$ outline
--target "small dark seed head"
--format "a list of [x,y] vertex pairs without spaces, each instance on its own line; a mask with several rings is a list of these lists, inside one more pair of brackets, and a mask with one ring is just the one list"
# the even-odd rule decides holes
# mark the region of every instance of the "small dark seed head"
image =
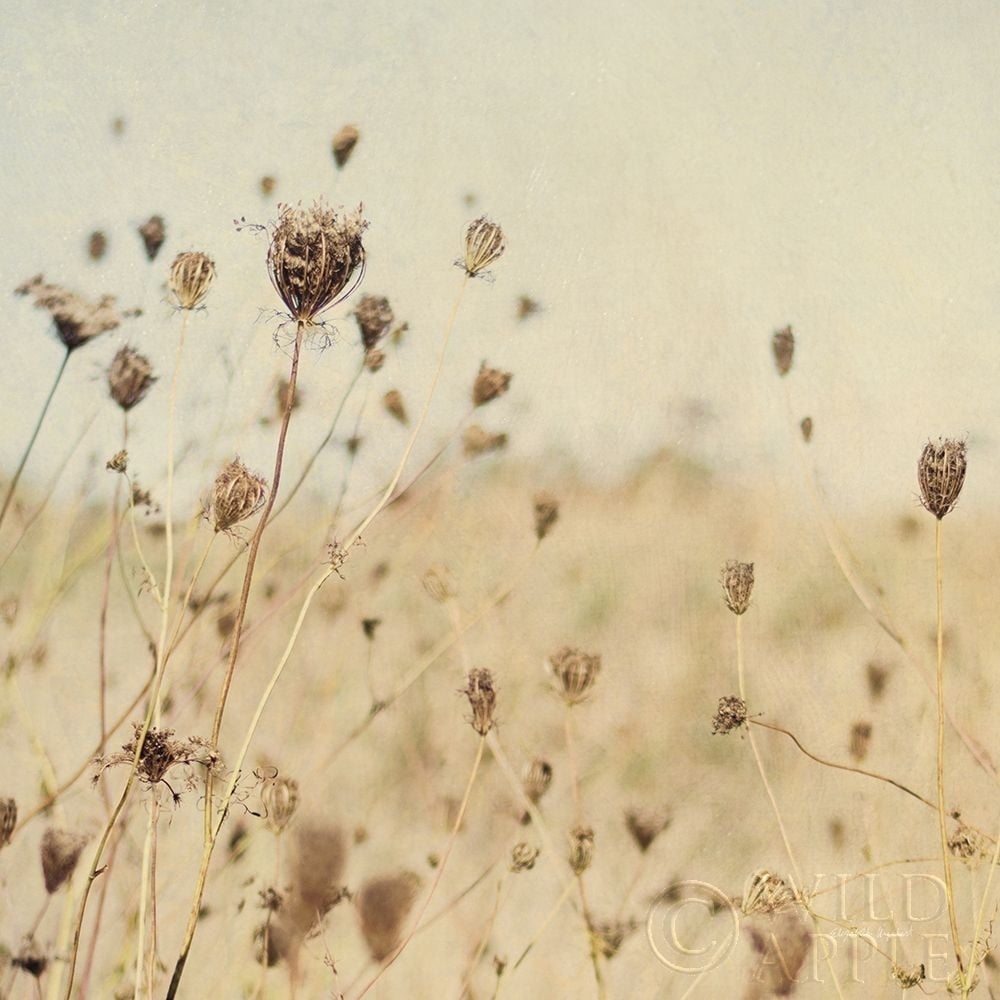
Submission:
[[11,960],[12,966],[25,972],[37,980],[44,974],[48,965],[48,959],[33,938],[29,936],[24,942],[21,948]]
[[940,520],[954,508],[964,483],[966,472],[966,444],[964,440],[941,439],[927,442],[918,463],[918,480],[923,506]]
[[390,327],[394,320],[393,311],[387,298],[370,294],[364,294],[359,300],[353,312],[361,334],[363,346],[367,352],[374,348],[388,332]]
[[10,843],[16,825],[18,812],[16,803],[13,798],[4,798],[0,800],[0,848]]
[[513,375],[496,368],[489,368],[484,362],[480,368],[473,386],[472,397],[474,406],[480,407],[506,393]]
[[872,734],[872,723],[865,721],[853,723],[850,736],[849,751],[852,758],[859,764],[867,756]]
[[503,433],[490,433],[477,425],[471,425],[465,429],[462,436],[463,450],[465,456],[471,458],[494,451],[503,449],[507,443],[507,435]]
[[128,346],[123,346],[115,355],[107,373],[110,396],[126,413],[144,398],[156,380],[152,373],[152,366],[148,359]]
[[154,260],[166,238],[164,219],[158,215],[153,215],[137,229],[142,240],[149,261]]
[[496,690],[491,672],[484,668],[475,668],[468,673],[466,687],[464,691],[469,701],[473,714],[471,722],[474,730],[481,736],[485,737],[493,727],[496,702]]
[[625,818],[627,829],[641,852],[646,852],[658,836],[667,829],[672,820],[672,813],[667,808],[651,809],[632,808],[626,811]]
[[354,124],[346,124],[337,132],[332,141],[332,151],[337,167],[342,168],[348,160],[360,137],[360,132]]
[[749,605],[754,583],[754,564],[730,560],[723,566],[721,581],[727,606],[734,614],[741,615],[745,613]]
[[776,366],[780,376],[785,376],[789,371],[792,365],[795,341],[791,326],[787,326],[775,332],[772,338],[772,347]]
[[570,836],[570,844],[569,863],[574,874],[579,875],[586,871],[592,862],[594,846],[594,831],[591,827],[576,826]]
[[534,498],[534,524],[536,536],[539,541],[543,540],[548,534],[558,519],[559,513],[559,500],[550,493],[544,491],[537,494]]
[[726,734],[738,728],[746,723],[748,717],[746,703],[738,697],[733,695],[720,698],[717,712],[713,720],[713,734]]
[[401,393],[395,389],[387,391],[383,398],[383,405],[386,411],[395,419],[404,425],[408,423],[408,417],[404,401]]
[[87,840],[85,836],[54,828],[48,828],[43,835],[40,850],[40,857],[46,893],[53,894],[68,881],[74,871]]
[[260,476],[252,473],[236,458],[225,466],[216,479],[208,506],[208,513],[214,524],[216,532],[227,532],[236,525],[254,514],[265,502],[267,491],[267,482]]

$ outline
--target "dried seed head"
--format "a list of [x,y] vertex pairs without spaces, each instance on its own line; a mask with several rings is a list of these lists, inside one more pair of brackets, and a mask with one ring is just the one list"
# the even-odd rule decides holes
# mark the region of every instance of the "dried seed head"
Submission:
[[798,981],[798,976],[807,958],[813,942],[812,929],[796,907],[788,907],[772,915],[758,918],[755,922],[763,926],[747,925],[752,949],[760,955],[760,959],[748,974],[749,991],[742,995],[749,997],[782,997],[791,995]]
[[424,574],[421,582],[427,594],[438,603],[444,603],[456,595],[457,591],[453,575],[448,567],[443,564],[434,564]]
[[617,954],[629,933],[634,929],[634,925],[619,920],[597,922],[593,927],[592,932],[593,939],[599,953],[606,959],[611,959]]
[[508,439],[506,433],[488,433],[481,427],[477,425],[470,425],[463,433],[462,438],[464,454],[469,458],[505,448]]
[[539,311],[541,307],[537,301],[527,295],[521,295],[518,299],[516,315],[518,320],[522,321],[533,315]]
[[717,712],[713,720],[713,734],[726,734],[747,723],[747,710],[746,703],[737,696],[726,696],[720,698]]
[[724,565],[721,578],[722,585],[727,606],[735,615],[741,615],[745,613],[749,605],[754,583],[754,564],[735,561],[730,560]]
[[506,249],[505,238],[501,227],[482,216],[470,223],[466,231],[464,260],[458,262],[470,277],[479,275],[502,255]]
[[93,231],[88,238],[88,254],[92,260],[99,261],[105,256],[107,248],[107,238],[105,233],[101,231]]
[[519,842],[512,850],[510,869],[511,872],[516,874],[533,868],[536,860],[540,853],[539,848],[529,845],[524,842]]
[[548,665],[556,682],[558,692],[563,698],[567,705],[574,705],[586,699],[592,690],[601,668],[601,655],[586,653],[578,649],[564,646],[549,656]]
[[215,277],[215,265],[212,259],[202,252],[192,251],[178,254],[170,268],[168,283],[178,305],[181,309],[192,310],[199,306],[206,297]]
[[549,762],[541,758],[535,758],[525,766],[522,776],[522,785],[525,795],[533,804],[537,804],[551,785],[554,770]]
[[883,665],[873,661],[867,664],[866,669],[866,675],[869,692],[873,700],[877,700],[881,698],[888,682],[888,668]]
[[902,967],[894,964],[891,971],[892,976],[899,984],[901,988],[905,990],[918,986],[926,977],[925,965],[921,963],[908,969]]
[[404,425],[408,423],[408,418],[406,409],[402,395],[398,390],[392,389],[385,394],[383,398],[383,405],[386,411],[395,419]]
[[940,439],[926,443],[918,464],[918,480],[923,506],[940,520],[954,508],[964,483],[966,472],[966,441],[950,439]]
[[209,503],[207,514],[214,523],[216,533],[229,531],[237,524],[252,516],[264,504],[267,492],[267,481],[260,476],[250,472],[243,463],[236,459],[227,464],[217,476]]
[[394,320],[393,311],[387,298],[370,294],[364,294],[360,299],[354,311],[354,315],[358,324],[361,335],[363,347],[368,351],[375,347],[387,333]]
[[[215,768],[219,762],[218,754],[209,747],[207,741],[197,737],[176,740],[173,730],[151,727],[147,732],[140,751],[137,772],[139,779],[151,787],[166,779],[168,772],[175,766],[203,765],[208,768]],[[95,778],[95,783],[106,768],[118,765],[131,765],[134,759],[143,727],[141,723],[133,723],[133,738],[121,746],[122,750],[99,760],[100,768]],[[181,798],[174,788],[169,787],[176,804]]]
[[370,641],[374,641],[377,629],[383,620],[379,618],[369,617],[362,620],[362,627],[365,637]]
[[488,367],[484,361],[481,365],[473,386],[472,395],[474,406],[479,407],[499,397],[507,392],[513,374],[497,369]]
[[314,822],[296,825],[292,874],[293,890],[288,901],[289,920],[299,934],[306,935],[346,894],[341,882],[347,854],[346,839],[340,827]]
[[666,830],[672,821],[672,814],[669,809],[664,807],[656,809],[647,809],[633,808],[626,811],[625,818],[627,829],[641,852],[645,852],[659,835]]
[[486,668],[474,668],[467,676],[467,683],[464,691],[469,701],[473,714],[471,722],[473,728],[480,736],[485,737],[493,727],[496,701],[496,693],[492,673]]
[[110,396],[126,412],[139,403],[146,395],[156,380],[152,373],[152,366],[148,359],[128,346],[124,346],[115,354],[107,374]]
[[364,365],[367,370],[373,373],[378,372],[385,362],[385,353],[380,349],[374,348],[365,352],[364,359]]
[[813,419],[807,415],[800,421],[800,428],[803,439],[807,444],[811,441],[813,433]]
[[360,132],[354,124],[346,124],[337,132],[332,141],[332,151],[337,167],[341,168],[345,165],[360,137]]
[[123,449],[115,453],[106,463],[107,470],[119,473],[123,473],[127,470],[128,464],[128,452]]
[[975,869],[982,860],[991,858],[993,853],[993,845],[978,831],[959,820],[956,829],[948,838],[948,848],[952,855],[964,863],[971,869]]
[[259,185],[261,193],[264,197],[268,197],[274,192],[276,185],[276,178],[270,175],[265,175],[260,178]]
[[550,493],[544,491],[537,494],[534,498],[534,527],[536,536],[539,541],[544,539],[557,521],[559,514],[559,500]]
[[579,875],[586,871],[592,862],[594,846],[594,832],[591,827],[576,826],[571,833],[570,840],[569,863],[574,874]]
[[362,886],[355,900],[362,934],[374,962],[381,962],[391,955],[400,942],[404,923],[412,908],[420,883],[419,877],[410,871],[397,874],[370,878]]
[[320,199],[309,210],[298,206],[281,205],[279,219],[272,234],[267,256],[267,268],[273,286],[294,320],[304,325],[311,325],[323,311],[352,291],[363,275],[365,257],[362,236],[367,225],[360,207],[350,215],[330,208]]
[[851,757],[859,764],[867,755],[872,733],[872,723],[865,721],[861,721],[853,724],[850,735],[849,750]]
[[60,340],[68,352],[74,350],[100,334],[120,326],[121,316],[113,307],[114,296],[104,296],[96,303],[89,303],[76,294],[59,286],[45,282],[40,273],[19,286],[14,290],[17,295],[30,295],[36,307],[45,309],[50,313]]
[[42,836],[40,851],[41,863],[45,887],[48,894],[53,894],[68,881],[74,871],[87,840],[85,836],[54,828],[48,828]]
[[299,789],[296,781],[279,776],[266,782],[261,792],[261,798],[264,809],[265,822],[274,834],[279,835],[285,830],[297,810],[299,802]]
[[165,221],[160,215],[153,215],[137,229],[143,242],[148,260],[153,262],[165,240]]
[[779,876],[767,870],[758,870],[751,874],[747,879],[739,906],[744,915],[749,916],[774,912],[795,903],[794,891]]
[[791,325],[773,333],[772,346],[776,366],[780,376],[785,376],[791,368],[793,358],[795,341]]
[[950,995],[958,996],[965,998],[975,991],[981,979],[978,973],[973,968],[971,978],[966,970],[955,969],[948,978],[946,982],[946,992]]
[[16,803],[13,798],[4,798],[0,800],[0,849],[10,843],[16,825],[18,812]]
[[44,974],[48,965],[48,960],[44,953],[37,944],[32,936],[28,936],[17,953],[11,959],[12,966],[25,972],[37,980]]

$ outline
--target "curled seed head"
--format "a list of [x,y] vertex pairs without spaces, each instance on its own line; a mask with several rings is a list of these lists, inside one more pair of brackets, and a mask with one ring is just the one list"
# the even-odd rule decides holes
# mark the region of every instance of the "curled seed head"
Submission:
[[45,281],[40,273],[15,288],[15,294],[30,296],[37,308],[45,309],[50,313],[59,338],[67,351],[72,351],[85,344],[98,335],[119,326],[122,317],[114,307],[114,296],[105,295],[95,303],[89,302],[72,291]]
[[483,216],[470,223],[466,230],[464,260],[459,263],[470,277],[479,275],[502,255],[506,249],[505,238],[501,227]]
[[152,366],[148,359],[128,346],[124,346],[115,354],[107,374],[110,396],[125,411],[130,410],[144,398],[156,380],[152,373]]
[[18,811],[16,803],[13,798],[4,798],[0,800],[0,848],[9,844],[11,840],[17,820]]
[[574,705],[586,699],[594,687],[601,668],[601,656],[597,654],[589,654],[575,648],[564,646],[549,656],[548,664],[557,686],[557,690],[567,705]]
[[539,848],[530,845],[524,842],[519,842],[512,850],[510,869],[511,872],[516,874],[533,868],[536,860],[540,853]]
[[367,352],[375,347],[387,333],[394,319],[393,311],[387,298],[370,294],[365,294],[360,298],[354,311],[354,315],[360,330],[363,346]]
[[294,320],[305,325],[312,324],[323,311],[352,291],[363,275],[365,257],[362,236],[367,225],[360,207],[352,214],[332,209],[320,200],[308,209],[283,204],[268,247],[267,268],[273,286]]
[[867,755],[872,734],[872,723],[865,721],[860,721],[853,724],[850,735],[849,750],[851,757],[859,764]]
[[297,810],[299,802],[299,790],[297,782],[291,779],[278,776],[265,784],[261,792],[261,797],[265,812],[265,821],[272,832],[278,835],[285,830]]
[[181,309],[194,310],[206,297],[215,277],[215,265],[212,259],[203,252],[191,251],[178,254],[171,265],[168,283],[178,305]]
[[394,952],[400,941],[403,926],[415,900],[420,884],[420,878],[410,871],[397,874],[370,878],[362,886],[355,900],[362,934],[373,960],[381,962]]
[[537,494],[534,498],[534,525],[536,537],[540,541],[546,537],[558,519],[559,513],[559,500],[550,493],[544,491]]
[[383,400],[383,405],[386,411],[395,419],[404,425],[408,423],[408,417],[404,401],[401,393],[397,389],[392,389],[385,393]]
[[738,697],[733,695],[720,698],[716,715],[713,719],[713,734],[726,734],[746,724],[748,717],[746,703]]
[[749,605],[754,583],[754,564],[730,560],[723,567],[721,581],[726,603],[729,609],[736,615],[741,615],[745,613]]
[[594,831],[591,827],[576,826],[571,833],[570,840],[569,863],[574,874],[579,875],[589,868],[593,858],[594,842]]
[[466,687],[464,691],[469,701],[473,713],[471,723],[474,730],[481,736],[485,737],[493,727],[496,702],[496,691],[492,674],[487,668],[475,668],[468,673]]
[[506,433],[489,433],[478,425],[471,425],[465,429],[462,436],[463,450],[466,457],[473,458],[494,451],[500,450],[506,446],[508,439]]
[[53,894],[68,881],[74,871],[87,840],[85,836],[54,828],[48,828],[41,839],[40,856],[44,882],[47,893]]
[[791,368],[793,359],[795,341],[791,326],[787,326],[775,332],[772,338],[772,348],[777,369],[780,376],[785,376]]
[[653,809],[632,808],[626,811],[625,818],[627,829],[641,852],[645,852],[660,834],[666,830],[672,821],[672,813],[667,808]]
[[507,392],[512,377],[511,373],[488,367],[484,361],[481,365],[473,386],[472,397],[474,406],[479,407],[501,396]]
[[764,913],[772,913],[795,902],[795,897],[791,888],[777,875],[767,870],[757,870],[748,877],[740,903],[740,910],[747,916]]
[[360,132],[354,124],[346,124],[337,132],[332,141],[332,151],[337,167],[342,168],[348,160],[360,137]]
[[940,520],[954,508],[964,483],[966,472],[966,441],[950,439],[940,439],[936,441],[929,441],[924,448],[918,463],[918,480],[923,506]]
[[142,240],[149,261],[154,260],[158,253],[166,237],[164,218],[158,215],[153,215],[137,229]]
[[227,464],[216,478],[209,504],[209,515],[214,522],[215,532],[224,532],[250,517],[264,504],[267,492],[267,483],[261,476],[251,473],[243,463],[236,459]]
[[549,762],[541,758],[535,758],[526,765],[522,774],[522,786],[526,796],[533,804],[537,804],[551,785],[554,770]]

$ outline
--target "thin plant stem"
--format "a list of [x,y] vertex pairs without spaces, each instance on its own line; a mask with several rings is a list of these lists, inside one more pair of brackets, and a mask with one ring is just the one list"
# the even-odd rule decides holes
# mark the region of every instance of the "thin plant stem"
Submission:
[[401,942],[384,961],[376,974],[358,994],[356,1000],[360,1000],[377,982],[381,977],[394,963],[409,943],[421,921],[438,886],[453,850],[470,801],[472,791],[483,757],[486,745],[485,736],[481,736],[478,741],[477,750],[473,765],[457,815],[448,839],[447,845],[436,871],[434,880],[413,922],[410,930]]
[[542,936],[549,925],[561,909],[576,887],[576,878],[570,878],[565,884],[562,892],[536,932],[522,951],[512,967],[512,971],[516,971]]
[[959,972],[964,981],[965,970],[958,930],[948,839],[944,784],[945,778],[945,750],[944,745],[945,727],[943,605],[942,543],[942,520],[938,517],[935,521],[936,620],[937,734],[936,780],[939,826],[947,903],[951,936]]
[[[988,901],[997,866],[1000,862],[1000,828],[998,832],[986,884],[979,909],[974,918],[974,929],[971,948],[971,957],[972,965],[967,978],[971,981],[974,977],[976,956],[979,939],[985,923],[985,914]],[[971,993],[971,983],[963,983],[963,1000]]]
[[506,871],[497,884],[494,902],[484,928],[480,934],[479,941],[460,984],[457,1000],[464,1000],[479,962],[488,944],[498,914],[504,902],[509,895],[509,886],[510,872]]
[[67,366],[71,353],[71,349],[66,349],[53,382],[44,403],[30,438],[9,485],[0,513],[0,527],[3,522],[13,501],[16,489],[53,399]]

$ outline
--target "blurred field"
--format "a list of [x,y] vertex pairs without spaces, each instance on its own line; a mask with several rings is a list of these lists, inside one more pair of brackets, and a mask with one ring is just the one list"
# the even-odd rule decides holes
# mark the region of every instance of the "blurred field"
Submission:
[[[324,587],[258,733],[249,761],[299,781],[302,805],[281,843],[282,873],[275,879],[275,840],[259,816],[258,783],[248,774],[242,803],[227,820],[240,848],[216,854],[183,995],[251,997],[261,980],[252,937],[262,918],[257,891],[292,879],[297,829],[316,824],[339,827],[349,845],[339,881],[354,891],[369,876],[406,869],[431,884],[477,745],[462,689],[466,665],[486,666],[497,676],[499,743],[517,773],[535,755],[551,761],[555,780],[539,806],[547,832],[520,823],[523,806],[487,750],[463,828],[427,914],[444,913],[417,936],[370,995],[457,998],[468,974],[468,997],[494,996],[494,955],[512,964],[542,928],[570,875],[564,856],[574,817],[561,704],[543,667],[546,656],[564,643],[602,654],[603,668],[591,698],[573,710],[579,755],[582,819],[596,831],[594,861],[584,878],[595,920],[621,919],[633,928],[605,969],[610,997],[742,996],[754,959],[745,928],[726,962],[697,981],[659,963],[646,937],[646,914],[659,893],[680,879],[701,880],[736,898],[754,869],[790,870],[744,736],[711,734],[717,700],[736,691],[733,617],[722,602],[718,571],[728,557],[756,561],[757,584],[745,625],[749,712],[788,728],[819,757],[848,764],[851,726],[869,722],[872,736],[863,765],[934,798],[934,701],[919,672],[933,668],[933,519],[904,499],[897,510],[843,528],[910,645],[913,665],[869,616],[840,575],[804,494],[792,483],[784,496],[725,482],[676,454],[662,453],[615,491],[598,490],[562,473],[448,456],[389,509],[343,568],[344,579]],[[84,762],[99,740],[96,661],[102,517],[79,511],[65,540],[65,511],[49,511],[30,559],[7,568],[3,598],[19,602],[4,630],[9,672],[0,740],[6,765],[3,790],[27,812],[43,780],[29,725],[60,781]],[[813,764],[784,736],[757,728],[756,735],[805,878],[857,873],[904,859],[919,859],[818,899],[815,908],[856,927],[901,931],[899,965],[932,964],[927,948],[944,955],[944,919],[907,921],[902,871],[937,874],[935,813],[887,784]],[[972,523],[960,510],[945,523],[949,705],[990,756],[1000,759],[987,693],[996,631],[991,577],[996,555],[990,523]],[[222,744],[223,757],[234,752],[322,556],[324,514],[304,495],[267,537]],[[233,574],[220,589],[228,598],[204,609],[170,670],[164,723],[182,736],[206,736],[227,640],[216,624],[230,609],[240,580]],[[516,970],[504,971],[501,997],[596,996],[582,920],[572,893]],[[131,987],[144,788],[113,869],[90,995],[113,996]],[[158,867],[159,951],[169,969],[176,953],[197,867],[202,817],[197,786],[161,820]],[[351,902],[344,900],[303,948],[299,997],[350,995],[368,961]],[[14,952],[44,898],[37,855],[45,818],[29,822],[3,854],[3,942]],[[115,717],[137,691],[151,664],[116,573],[111,598],[109,717]],[[474,617],[498,589],[513,589],[366,728],[372,698],[385,699],[455,624],[447,607],[431,599],[421,581],[430,567],[448,567],[460,622]],[[947,799],[970,824],[992,829],[997,791],[950,733]],[[853,971],[845,937],[835,960],[847,996],[898,996],[886,962],[862,953]],[[103,801],[84,776],[48,818],[94,836],[102,826]],[[642,856],[623,822],[627,808],[666,806],[673,821]],[[521,840],[543,849],[533,870],[510,876],[478,962],[470,964],[488,925],[513,845]],[[535,553],[530,498],[543,486],[561,499],[560,520]],[[826,967],[808,960],[796,996],[835,996]],[[956,892],[982,894],[988,863],[971,874],[956,864]],[[265,996],[290,995],[284,962],[268,972]],[[57,933],[57,897],[40,925],[39,942],[53,942]],[[77,552],[95,554],[52,600]],[[222,537],[212,556],[220,567],[240,543]],[[885,671],[884,692],[875,697],[867,678],[871,664]],[[125,770],[112,768],[101,779],[116,793]],[[721,915],[702,929],[713,938],[725,930]],[[109,742],[114,751],[130,734],[123,726]],[[12,996],[31,995],[22,972]]]

